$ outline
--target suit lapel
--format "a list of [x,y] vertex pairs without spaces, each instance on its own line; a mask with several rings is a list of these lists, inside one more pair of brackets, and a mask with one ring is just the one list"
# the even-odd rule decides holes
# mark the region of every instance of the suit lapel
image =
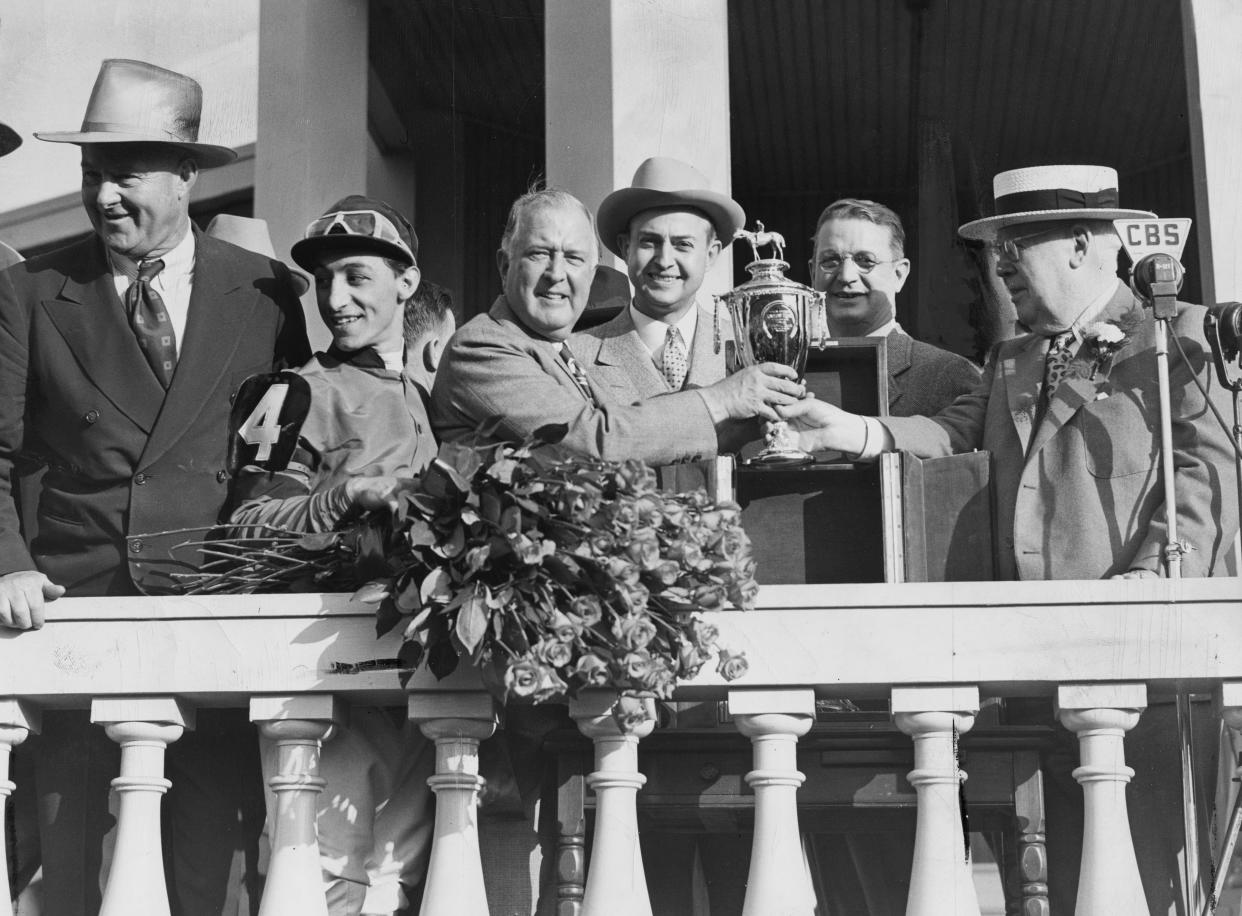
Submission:
[[1015,430],[1025,454],[1031,441],[1040,387],[1042,381],[1044,357],[1046,346],[1044,339],[1031,333],[999,351],[997,372],[1003,377],[1008,407]]
[[124,308],[116,292],[110,267],[100,242],[94,237],[81,244],[82,272],[67,277],[57,298],[43,301],[43,307],[90,380],[116,407],[147,434],[154,427],[166,393],[150,370],[124,315]]
[[656,369],[651,357],[638,335],[627,306],[609,325],[608,333],[601,338],[597,361],[602,366],[611,366],[619,368],[637,391],[640,398],[651,397],[669,390],[666,380]]
[[895,330],[888,334],[886,343],[887,353],[887,364],[889,379],[889,390],[888,395],[890,415],[893,407],[904,393],[903,381],[901,377],[911,364],[911,354],[912,346],[910,337],[902,332]]
[[[691,359],[685,387],[705,387],[721,380],[725,375],[724,339],[729,336],[724,331],[722,316],[714,316],[711,310],[696,305],[698,316],[691,353]],[[716,353],[716,327],[714,317],[722,318],[720,351]]]
[[177,367],[162,411],[143,455],[143,463],[155,462],[194,424],[232,360],[233,355],[245,335],[258,299],[258,290],[242,285],[241,278],[231,270],[230,261],[220,244],[195,229],[196,243],[194,275],[184,341],[179,353]]

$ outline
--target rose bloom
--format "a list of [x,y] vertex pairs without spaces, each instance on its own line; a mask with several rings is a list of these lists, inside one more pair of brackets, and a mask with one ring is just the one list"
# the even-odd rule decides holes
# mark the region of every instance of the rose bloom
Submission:
[[554,638],[563,643],[570,643],[574,641],[582,630],[581,619],[557,610],[554,612],[553,619],[551,624]]
[[653,529],[642,529],[634,532],[627,548],[627,555],[640,569],[651,570],[660,563],[660,553],[658,537]]
[[541,670],[540,682],[532,698],[536,703],[547,702],[562,697],[567,689],[567,685],[559,676],[554,669],[544,666]]
[[651,661],[650,653],[645,649],[637,649],[626,654],[622,661],[625,672],[632,680],[639,681],[646,675],[650,667]]
[[670,544],[667,553],[670,559],[679,562],[687,568],[692,570],[697,569],[704,559],[701,547],[695,542],[687,538],[675,541]]
[[717,671],[724,679],[730,681],[738,679],[748,671],[748,661],[743,653],[732,654],[721,648],[718,659]]
[[622,583],[617,586],[620,593],[629,610],[633,613],[645,613],[648,607],[651,592],[643,583]]
[[612,708],[612,715],[620,731],[624,734],[633,732],[654,718],[651,704],[642,698],[627,694],[622,694]]
[[725,602],[726,596],[724,588],[720,584],[711,583],[696,587],[691,596],[692,601],[699,610],[713,610],[721,608]]
[[608,664],[598,656],[592,653],[586,653],[579,658],[574,672],[580,676],[586,686],[602,687],[608,683]]
[[602,608],[599,599],[593,595],[582,595],[574,598],[571,602],[571,611],[579,617],[584,627],[595,626],[602,618]]
[[657,495],[651,494],[640,497],[636,502],[635,506],[639,523],[656,528],[662,524],[664,516],[663,504]]
[[666,587],[674,585],[678,580],[681,570],[679,564],[670,560],[659,562],[651,572],[658,584]]
[[627,649],[642,649],[648,646],[657,634],[656,627],[649,617],[642,615],[636,615],[618,619],[614,624],[614,632]]
[[533,696],[540,684],[543,667],[528,657],[522,657],[511,660],[505,671],[504,679],[507,695],[523,698]]
[[704,654],[690,642],[684,639],[679,642],[679,663],[681,676],[689,678],[695,676],[701,668],[704,661]]
[[686,509],[684,505],[675,499],[669,499],[664,504],[663,510],[664,520],[673,527],[680,527],[685,523],[686,517]]
[[730,589],[728,596],[729,600],[734,606],[744,609],[753,609],[759,590],[759,585],[752,575],[738,578]]
[[666,658],[659,656],[654,656],[651,660],[647,673],[642,679],[642,685],[647,688],[666,698],[670,695],[675,684],[675,673]]
[[628,490],[636,495],[653,492],[657,487],[658,481],[652,469],[642,462],[634,459],[628,459],[622,463],[616,475],[617,486],[623,490]]
[[638,567],[631,563],[619,558],[608,558],[606,565],[609,573],[617,583],[633,584],[639,582],[640,571]]
[[704,647],[710,647],[715,645],[719,637],[719,631],[716,624],[697,619],[692,622],[691,627],[693,636],[698,645]]
[[545,638],[535,645],[533,649],[535,656],[547,664],[557,668],[567,665],[572,661],[572,648],[565,643],[553,638]]

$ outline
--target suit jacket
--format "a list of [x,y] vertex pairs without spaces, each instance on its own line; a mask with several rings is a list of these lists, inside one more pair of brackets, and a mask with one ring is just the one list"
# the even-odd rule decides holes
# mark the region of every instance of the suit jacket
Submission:
[[[302,364],[310,356],[303,315],[285,266],[196,231],[195,271],[185,334],[172,384],[166,392],[148,368],[116,292],[104,246],[95,236],[16,266],[0,275],[0,574],[36,567],[77,595],[126,594],[166,589],[170,546],[189,537],[158,533],[214,524],[227,493],[226,448],[230,396],[249,374]],[[38,492],[37,535],[27,540],[20,530],[10,480],[14,464],[21,456],[47,466]]]
[[[898,448],[926,458],[980,448],[992,453],[996,503],[998,569],[1002,578],[1041,579],[1093,579],[1140,568],[1161,572],[1166,530],[1160,452],[1160,423],[1153,319],[1121,284],[1098,320],[1131,327],[1126,345],[1093,378],[1069,376],[1059,385],[1039,426],[1034,424],[1047,344],[1044,338],[1028,334],[994,346],[980,386],[934,416],[882,419]],[[1182,569],[1185,576],[1230,575],[1228,555],[1238,526],[1234,460],[1229,436],[1216,424],[1193,380],[1197,377],[1225,417],[1230,413],[1229,393],[1218,385],[1202,330],[1205,309],[1180,303],[1170,331],[1180,339],[1189,367],[1171,346],[1170,365],[1178,536],[1192,548],[1184,555]]]
[[961,356],[914,339],[902,331],[894,330],[887,337],[887,351],[889,415],[899,417],[933,414],[951,404],[958,396],[974,389],[980,381],[980,371],[972,362]]
[[552,342],[531,333],[516,317],[502,296],[487,314],[476,316],[457,331],[447,347],[433,387],[430,413],[433,430],[440,442],[468,439],[485,421],[499,421],[493,438],[519,443],[545,424],[567,424],[568,430],[562,443],[573,451],[610,460],[639,459],[652,464],[667,464],[716,454],[717,434],[702,396],[693,390],[673,393],[638,404],[622,401],[588,373],[590,400],[578,388]]
[[[570,340],[572,350],[591,376],[612,391],[613,395],[625,404],[671,392],[668,382],[656,367],[649,352],[638,335],[628,304],[607,323],[574,334]],[[726,376],[725,343],[733,340],[731,324],[727,313],[719,317],[720,345],[717,351],[711,310],[699,306],[698,321],[690,349],[685,388],[705,387],[721,380]]]

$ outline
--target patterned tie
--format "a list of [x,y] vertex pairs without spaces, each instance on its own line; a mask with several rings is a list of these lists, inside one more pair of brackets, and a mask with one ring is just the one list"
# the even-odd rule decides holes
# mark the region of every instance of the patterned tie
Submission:
[[1041,394],[1041,401],[1045,407],[1049,404],[1058,387],[1064,378],[1072,356],[1072,345],[1074,341],[1074,334],[1072,330],[1067,330],[1051,337],[1049,349],[1046,356],[1044,382]]
[[163,299],[151,284],[152,279],[162,271],[164,264],[163,260],[140,261],[137,278],[126,291],[125,304],[137,341],[157,379],[165,389],[169,387],[176,364],[176,350],[175,333]]
[[671,389],[676,392],[683,387],[687,373],[687,357],[685,347],[678,329],[671,325],[667,329],[663,354],[663,374]]
[[562,343],[559,348],[559,356],[564,363],[572,380],[585,398],[592,404],[596,403],[591,391],[586,373],[573,355],[567,343]]

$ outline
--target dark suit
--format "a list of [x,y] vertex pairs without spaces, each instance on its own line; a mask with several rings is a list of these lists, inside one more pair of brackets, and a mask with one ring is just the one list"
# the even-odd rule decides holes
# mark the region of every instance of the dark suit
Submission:
[[961,356],[914,339],[900,329],[887,334],[887,364],[889,376],[889,415],[900,417],[934,414],[949,404],[961,394],[971,391],[979,383],[980,371],[973,363]]
[[[184,338],[171,386],[166,393],[148,367],[129,326],[101,241],[94,236],[0,273],[0,574],[38,568],[74,596],[125,595],[166,588],[171,582],[156,561],[178,537],[147,534],[214,524],[227,493],[226,450],[230,395],[248,374],[302,364],[309,356],[303,315],[284,265],[196,232],[194,277]],[[260,790],[254,733],[242,712],[203,711],[198,728],[169,749],[168,772],[174,784],[165,806],[173,824],[168,837],[172,849],[174,913],[206,913],[223,905],[221,868],[226,875],[233,850],[225,833],[235,832],[241,795]],[[107,828],[107,779],[116,773],[117,750],[80,712],[48,714],[43,734],[29,746],[41,802],[46,911],[63,916],[92,912],[97,905],[98,838]],[[28,540],[20,526],[10,479],[17,459],[46,466],[38,495],[37,535]]]

